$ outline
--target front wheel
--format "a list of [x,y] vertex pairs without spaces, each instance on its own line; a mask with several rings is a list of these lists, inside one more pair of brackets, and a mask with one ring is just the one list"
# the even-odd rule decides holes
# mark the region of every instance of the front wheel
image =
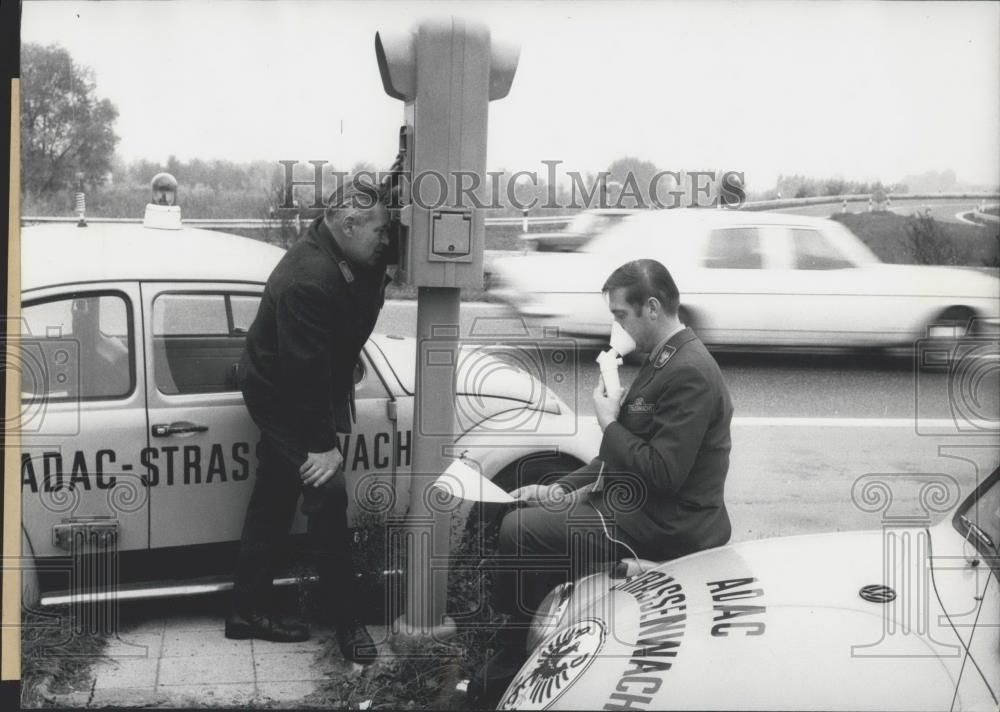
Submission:
[[967,307],[954,306],[948,308],[933,320],[927,327],[926,336],[918,342],[918,349],[916,355],[918,368],[925,371],[937,371],[948,370],[958,356],[958,347],[964,339],[973,335],[975,313]]
[[562,453],[548,451],[531,454],[509,465],[502,470],[493,478],[493,482],[509,492],[521,487],[532,484],[546,484],[580,467],[584,464],[575,458]]
[[[532,484],[548,484],[581,467],[585,464],[573,456],[551,451],[530,454],[512,463],[504,468],[493,477],[492,481],[507,492]],[[488,551],[496,534],[499,514],[509,506],[495,503],[477,503],[470,509],[464,535]]]

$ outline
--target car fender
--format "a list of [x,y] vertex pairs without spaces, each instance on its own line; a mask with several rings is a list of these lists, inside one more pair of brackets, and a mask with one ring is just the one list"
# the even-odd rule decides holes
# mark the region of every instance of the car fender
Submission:
[[[601,432],[594,416],[582,417],[571,414],[559,414],[541,413],[537,430],[527,433],[508,433],[503,430],[502,414],[485,419],[456,439],[454,456],[463,456],[474,464],[484,476],[491,480],[504,469],[524,458],[540,453],[557,453],[585,463],[596,457],[599,451]],[[567,426],[567,418],[572,418],[573,422]]]

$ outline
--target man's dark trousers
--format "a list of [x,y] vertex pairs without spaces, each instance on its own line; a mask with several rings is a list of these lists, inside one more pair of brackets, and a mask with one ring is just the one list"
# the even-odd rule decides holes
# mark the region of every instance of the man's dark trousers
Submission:
[[258,451],[259,465],[242,532],[240,552],[236,565],[234,591],[234,609],[242,615],[266,614],[271,608],[272,583],[278,556],[285,545],[300,494],[305,496],[304,511],[308,512],[308,535],[319,575],[319,586],[324,614],[329,614],[333,623],[349,621],[360,613],[346,514],[348,500],[342,470],[323,488],[302,487],[299,469],[304,459],[264,432]]

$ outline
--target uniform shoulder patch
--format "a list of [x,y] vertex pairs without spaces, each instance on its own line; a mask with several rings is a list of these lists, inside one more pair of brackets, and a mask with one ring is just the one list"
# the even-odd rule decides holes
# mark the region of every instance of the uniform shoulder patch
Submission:
[[663,367],[678,350],[674,347],[666,344],[658,355],[653,364],[654,368],[659,369]]
[[344,260],[339,260],[338,265],[347,283],[350,284],[354,281],[355,278],[351,269],[348,263]]

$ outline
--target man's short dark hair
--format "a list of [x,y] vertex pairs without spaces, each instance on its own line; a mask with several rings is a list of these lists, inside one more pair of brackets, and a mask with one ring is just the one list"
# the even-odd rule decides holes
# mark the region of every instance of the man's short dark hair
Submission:
[[364,211],[375,207],[377,203],[387,204],[388,196],[385,190],[363,175],[350,177],[330,195],[325,210],[326,219],[332,219],[342,211],[351,209]]
[[618,288],[625,288],[625,301],[638,312],[642,305],[651,297],[656,297],[667,313],[673,316],[678,314],[680,301],[679,292],[675,282],[666,267],[658,261],[650,259],[640,259],[624,263],[610,275],[602,287],[602,292],[607,293]]

